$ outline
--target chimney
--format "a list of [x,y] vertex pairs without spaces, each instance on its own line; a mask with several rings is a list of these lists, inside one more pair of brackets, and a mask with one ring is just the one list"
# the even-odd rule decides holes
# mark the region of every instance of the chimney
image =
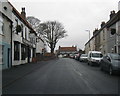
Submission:
[[111,11],[110,15],[110,19],[114,17],[115,13],[116,14],[114,10],[112,11]]
[[104,20],[101,24],[101,29],[105,24]]
[[25,7],[23,7],[22,10],[21,14],[24,19],[26,19],[26,16]]
[[93,31],[93,37],[94,35],[98,30],[98,28],[94,28],[96,29]]

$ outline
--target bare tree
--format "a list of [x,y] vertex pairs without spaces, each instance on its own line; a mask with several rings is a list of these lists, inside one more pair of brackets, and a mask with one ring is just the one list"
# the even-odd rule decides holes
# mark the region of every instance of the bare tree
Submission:
[[48,21],[40,24],[40,29],[41,29],[43,33],[43,38],[44,36],[45,40],[50,48],[51,49],[51,53],[54,53],[54,50],[58,41],[63,38],[67,36],[66,32],[62,24],[56,21]]
[[58,41],[63,38],[67,36],[66,31],[64,28],[64,27],[60,22],[54,21],[47,21],[43,23],[40,23],[40,20],[34,17],[27,17],[27,21],[32,25],[33,29],[37,32],[38,36],[42,37],[40,36],[42,36],[47,44],[50,48],[51,49],[51,53],[54,53],[54,50]]

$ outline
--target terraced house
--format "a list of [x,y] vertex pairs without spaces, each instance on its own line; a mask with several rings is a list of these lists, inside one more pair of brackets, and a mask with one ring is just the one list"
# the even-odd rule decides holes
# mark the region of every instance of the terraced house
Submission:
[[0,69],[3,69],[10,68],[12,64],[11,59],[11,42],[12,28],[12,8],[8,2],[4,2],[0,1]]
[[12,19],[13,23],[12,34],[12,63],[13,67],[15,65],[23,64],[27,63],[32,62],[32,59],[35,58],[36,54],[36,39],[37,35],[35,31],[32,29],[31,25],[27,22],[26,17],[26,15],[25,8],[22,8],[21,14],[13,7],[11,3],[9,3],[12,7],[13,11],[12,9]]
[[[100,51],[104,54],[113,52],[111,53],[119,53],[120,55],[120,8],[116,14],[115,11],[111,11],[110,16],[110,20],[107,22],[106,23],[104,22],[101,23],[101,27],[98,31],[98,29],[93,32],[93,36],[85,45],[85,53],[88,53],[88,51],[92,50],[99,51]],[[91,41],[93,45],[91,48],[90,44],[91,45]],[[119,5],[120,7],[120,2],[118,3]]]

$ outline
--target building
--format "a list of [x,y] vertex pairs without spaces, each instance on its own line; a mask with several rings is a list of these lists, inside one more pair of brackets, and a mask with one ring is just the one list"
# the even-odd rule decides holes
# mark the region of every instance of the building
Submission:
[[45,40],[41,38],[43,37],[37,36],[37,40],[36,51],[36,56],[40,58],[42,58],[42,57],[46,51],[46,45],[44,41]]
[[76,46],[74,47],[75,46],[69,47],[63,47],[59,46],[58,53],[58,55],[67,56],[71,56],[69,55],[79,53],[77,51],[77,47]]
[[[87,53],[91,50],[100,51],[103,53],[101,54],[112,53],[110,52],[115,53],[119,53],[120,55],[120,9],[116,14],[115,11],[111,11],[110,15],[110,19],[107,23],[103,22],[101,24],[101,28],[99,30],[95,30],[93,33],[93,35],[91,39],[85,44],[85,53]],[[91,45],[94,46],[93,49],[89,46]]]
[[27,63],[32,62],[32,59],[36,57],[36,40],[37,36],[36,32],[32,29],[31,25],[27,22],[26,17],[26,15],[25,8],[22,8],[21,14],[17,11],[13,5],[9,2],[9,3],[12,7],[12,19],[13,23],[12,30],[12,46],[11,44],[12,48],[12,64],[13,66],[16,65]]
[[0,68],[4,69],[9,68],[10,68],[12,64],[11,61],[11,41],[12,27],[12,9],[11,4],[10,6],[8,2],[4,2],[0,1]]

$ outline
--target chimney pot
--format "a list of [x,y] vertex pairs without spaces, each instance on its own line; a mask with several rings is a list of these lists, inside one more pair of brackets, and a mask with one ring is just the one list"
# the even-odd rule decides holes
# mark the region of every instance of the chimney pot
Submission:
[[110,12],[110,19],[114,17],[115,13],[116,14],[114,10]]
[[101,29],[105,24],[104,20],[101,24]]

